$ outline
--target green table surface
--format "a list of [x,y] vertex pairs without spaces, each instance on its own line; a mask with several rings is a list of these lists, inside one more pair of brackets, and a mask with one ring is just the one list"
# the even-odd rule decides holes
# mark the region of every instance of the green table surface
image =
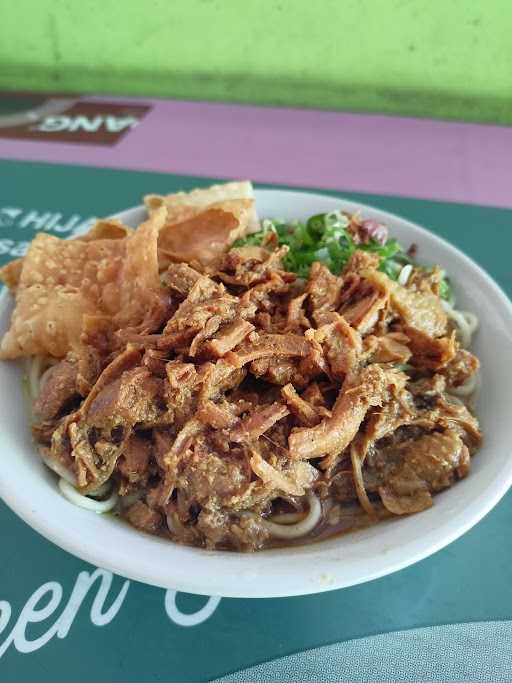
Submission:
[[[0,682],[9,683],[32,680],[53,682],[90,682],[204,681],[250,665],[304,649],[366,635],[437,624],[512,619],[512,546],[509,539],[512,520],[512,494],[508,494],[481,523],[448,547],[422,562],[385,578],[351,588],[312,596],[266,600],[222,599],[208,620],[186,628],[167,615],[163,590],[131,582],[123,604],[114,621],[102,627],[93,625],[89,616],[94,592],[84,601],[65,639],[54,638],[32,653],[21,653],[15,642],[6,646],[14,625],[31,594],[45,582],[56,581],[62,585],[65,605],[80,571],[93,569],[41,538],[0,502]],[[8,161],[0,163],[0,250],[3,262],[22,250],[23,244],[32,237],[35,220],[61,227],[75,225],[94,215],[104,215],[137,204],[143,193],[186,189],[209,181],[187,177]],[[345,196],[401,214],[451,240],[487,269],[510,295],[512,290],[509,254],[512,247],[512,211],[506,210],[339,192]],[[195,612],[205,604],[205,598],[180,594],[175,598],[181,612]],[[29,627],[26,637],[33,639],[44,633],[62,610],[58,609],[55,615]],[[110,600],[120,591],[124,580],[115,576]],[[10,621],[2,623],[8,603],[12,611]],[[10,457],[2,451],[0,458]]]

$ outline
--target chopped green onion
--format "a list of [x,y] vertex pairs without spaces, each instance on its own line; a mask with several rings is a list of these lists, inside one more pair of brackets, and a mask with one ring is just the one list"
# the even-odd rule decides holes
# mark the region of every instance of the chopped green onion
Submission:
[[450,303],[452,302],[454,298],[452,288],[449,280],[444,273],[440,283],[439,296],[443,299]]
[[324,231],[325,227],[325,214],[318,214],[309,218],[306,224],[308,231],[312,234],[322,235]]
[[[274,233],[280,245],[286,245],[290,248],[284,259],[284,267],[302,277],[307,277],[312,263],[316,261],[322,262],[335,274],[340,274],[354,252],[359,249],[376,255],[380,258],[379,269],[392,279],[397,280],[403,267],[408,264],[416,265],[396,239],[387,239],[387,232],[385,226],[381,226],[384,230],[384,237],[378,241],[372,237],[366,242],[356,244],[347,229],[350,222],[348,217],[340,211],[313,215],[304,223],[298,221],[291,223],[280,220],[264,220],[260,231],[238,240],[234,243],[233,247],[261,245],[268,241],[269,233]],[[440,297],[450,302],[453,296],[449,281],[444,274],[440,284]]]

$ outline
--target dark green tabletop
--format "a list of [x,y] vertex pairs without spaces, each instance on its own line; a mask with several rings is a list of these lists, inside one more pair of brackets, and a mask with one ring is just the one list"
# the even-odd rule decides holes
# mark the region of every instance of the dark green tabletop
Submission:
[[[1,561],[0,566],[0,682],[38,681],[83,683],[93,680],[104,682],[204,681],[259,662],[315,646],[372,634],[429,625],[512,618],[512,545],[509,540],[512,523],[512,493],[508,495],[479,525],[449,547],[408,569],[367,584],[315,596],[266,600],[214,600],[161,590],[115,577],[101,611],[105,612],[124,590],[103,626],[99,617],[99,577],[77,609],[70,607],[87,577],[80,572],[94,572],[94,568],[60,550],[35,533],[0,502]],[[105,215],[138,204],[143,193],[172,191],[209,183],[208,179],[18,162],[0,162],[0,262],[20,254],[36,228],[65,236],[92,217]],[[340,187],[340,196],[365,202],[408,217],[452,241],[487,269],[510,295],[512,286],[509,252],[512,248],[512,211],[389,197],[343,193]],[[48,596],[36,606],[44,611],[45,602],[63,592],[59,604],[49,605],[47,615],[38,623],[25,624],[32,594],[45,585],[38,594]],[[0,459],[11,455],[0,451]]]

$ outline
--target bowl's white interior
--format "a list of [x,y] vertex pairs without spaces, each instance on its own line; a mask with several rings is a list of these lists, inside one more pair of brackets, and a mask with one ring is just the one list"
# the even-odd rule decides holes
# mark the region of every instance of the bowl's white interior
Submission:
[[[454,281],[458,307],[470,309],[479,315],[481,326],[473,347],[482,362],[482,383],[478,411],[484,434],[484,445],[474,459],[470,476],[436,498],[433,508],[423,513],[308,546],[246,554],[207,551],[175,545],[168,541],[143,534],[110,516],[99,516],[72,505],[59,494],[54,476],[39,461],[30,437],[27,401],[22,391],[20,366],[13,363],[0,363],[0,456],[1,460],[0,495],[12,509],[34,528],[56,544],[81,558],[130,578],[164,587],[201,594],[241,597],[265,597],[304,594],[352,585],[390,573],[432,554],[465,532],[488,512],[505,493],[512,481],[511,439],[512,430],[508,400],[512,377],[512,307],[497,285],[475,264],[452,246],[428,232],[398,217],[351,202],[313,194],[272,190],[257,190],[257,203],[260,216],[304,219],[312,214],[337,209],[342,205],[349,210],[363,209],[364,216],[382,220],[389,225],[391,234],[405,244],[416,243],[420,246],[420,259],[426,263],[438,263],[450,273]],[[3,295],[0,307],[0,334],[7,328],[12,304],[10,295]],[[127,223],[136,226],[146,213],[139,207],[117,215]]]

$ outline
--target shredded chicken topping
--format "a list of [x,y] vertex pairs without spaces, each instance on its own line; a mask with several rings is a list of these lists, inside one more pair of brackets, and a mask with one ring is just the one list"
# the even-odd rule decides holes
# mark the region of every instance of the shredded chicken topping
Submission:
[[[0,276],[15,294],[16,304],[10,327],[0,343],[1,359],[36,358],[46,367],[33,403],[33,434],[45,462],[66,476],[83,496],[95,494],[106,482],[119,498],[118,511],[136,528],[207,548],[254,550],[295,537],[293,519],[314,538],[357,527],[388,516],[420,512],[433,504],[433,495],[466,476],[481,437],[477,420],[463,401],[451,397],[475,378],[480,363],[470,351],[463,349],[438,295],[438,282],[431,285],[417,270],[404,286],[379,270],[379,257],[357,249],[338,276],[317,260],[304,280],[283,266],[288,251],[271,240],[260,246],[232,247],[234,241],[259,227],[250,183],[231,183],[209,189],[145,199],[150,217],[134,231],[113,221],[99,221],[88,235],[68,242],[42,233],[34,239],[25,258],[0,270]],[[281,516],[282,530],[274,531]]]

